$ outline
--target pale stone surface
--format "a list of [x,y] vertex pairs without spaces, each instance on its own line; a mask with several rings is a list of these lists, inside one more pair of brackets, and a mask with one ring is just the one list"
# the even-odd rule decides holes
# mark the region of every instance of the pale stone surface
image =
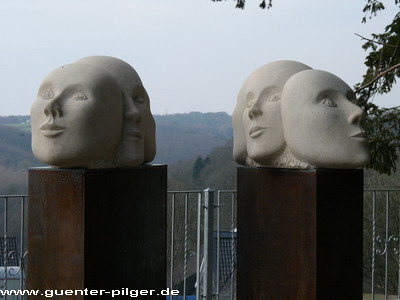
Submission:
[[370,161],[370,154],[367,137],[362,125],[366,117],[362,109],[355,104],[356,96],[350,87],[339,78],[328,72],[317,70],[308,70],[296,74],[290,78],[283,89],[282,98],[282,114],[283,126],[288,147],[295,157],[313,167],[330,168],[357,168],[365,166]]
[[302,163],[296,160],[290,153],[287,148],[282,125],[281,112],[281,94],[286,81],[293,75],[304,70],[311,69],[307,65],[294,61],[276,61],[263,66],[251,73],[242,86],[239,92],[235,109],[233,115],[234,143],[233,154],[235,159],[239,164],[257,166],[282,167],[304,167]]
[[[132,66],[121,60],[113,57],[105,56],[91,56],[80,59],[74,63],[91,64],[105,69],[112,75],[124,92],[124,110],[123,137],[118,149],[118,157],[121,164],[125,166],[133,166],[137,165],[132,154],[132,148],[135,148],[135,141],[129,138],[130,132],[135,132],[135,126],[141,127],[139,131],[144,135],[144,162],[150,162],[154,159],[156,152],[155,122],[150,109],[150,99],[143,85],[139,76]],[[134,120],[135,108],[139,111],[140,117],[140,121],[136,125]]]
[[293,61],[278,61],[263,66],[252,73],[245,82],[239,92],[237,104],[233,113],[234,147],[233,152],[234,158],[239,164],[263,167],[292,168],[357,168],[365,166],[370,161],[370,155],[367,138],[362,124],[365,119],[365,115],[360,107],[353,103],[355,95],[349,86],[336,76],[327,72],[314,70],[303,64]]
[[117,167],[131,167],[138,166],[153,159],[156,151],[155,140],[155,123],[150,111],[149,98],[136,71],[128,63],[115,58],[103,56],[95,56],[82,59],[74,63],[60,67],[49,74],[42,83],[39,89],[37,97],[31,108],[32,136],[32,150],[38,160],[56,167],[112,168]]

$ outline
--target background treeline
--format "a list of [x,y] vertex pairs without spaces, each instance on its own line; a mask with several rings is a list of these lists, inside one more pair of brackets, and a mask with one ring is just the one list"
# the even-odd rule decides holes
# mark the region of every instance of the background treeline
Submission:
[[[236,189],[236,169],[237,165],[232,159],[232,133],[231,118],[227,113],[207,113],[194,112],[190,113],[166,115],[154,115],[157,126],[157,153],[154,163],[168,163],[169,177],[169,190],[204,189],[209,187],[213,189]],[[0,194],[14,194],[27,193],[27,171],[28,167],[44,166],[34,158],[31,149],[30,121],[29,116],[9,116],[0,118]],[[398,170],[390,176],[380,174],[368,168],[365,172],[365,188],[400,188],[400,174]]]
[[196,155],[205,155],[212,151],[217,146],[224,145],[225,141],[232,138],[233,133],[232,131],[231,118],[226,112],[210,113],[190,112],[192,113],[165,115],[154,115],[157,127],[156,139],[157,137],[157,154],[154,163],[172,163],[181,160],[190,160]]
[[[170,188],[191,189],[193,183],[200,188],[202,182],[207,185],[207,172],[211,172],[215,169],[215,163],[220,162],[224,164],[228,162],[234,166],[229,148],[225,149],[226,143],[232,140],[232,134],[231,117],[226,113],[205,113],[193,112],[191,113],[154,116],[157,126],[157,153],[154,163],[163,163],[168,164],[170,174],[175,174],[176,178],[170,178]],[[0,194],[18,194],[27,193],[27,168],[32,167],[43,166],[43,164],[37,161],[31,152],[30,116],[9,116],[0,118]],[[192,162],[199,160],[195,173],[192,177]],[[188,181],[180,175],[183,171],[191,174]],[[200,166],[199,162],[209,154],[209,160]],[[217,177],[223,170],[218,168],[218,172],[209,177]],[[224,185],[222,181],[220,186]]]
[[7,124],[25,124],[25,121],[18,123],[4,123],[8,121],[20,121],[22,117],[1,117],[0,120],[0,194],[19,194],[27,192],[27,169],[30,167],[42,165],[34,157],[31,150],[31,135],[30,131],[14,125],[4,125]]

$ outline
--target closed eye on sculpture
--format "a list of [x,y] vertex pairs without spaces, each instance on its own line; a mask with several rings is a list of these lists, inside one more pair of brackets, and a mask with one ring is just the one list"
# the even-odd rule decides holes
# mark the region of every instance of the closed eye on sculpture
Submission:
[[282,89],[280,87],[274,86],[269,86],[265,88],[264,89],[260,94],[259,98],[262,99],[267,102],[276,102],[280,100],[281,98]]
[[46,99],[52,99],[54,96],[54,92],[52,90],[48,89],[47,89],[43,91],[39,94],[41,98]]
[[280,100],[280,96],[276,95],[272,95],[272,96],[267,98],[267,102],[275,102]]
[[254,99],[247,101],[246,106],[247,108],[251,108],[253,105],[255,101]]
[[139,96],[135,96],[133,99],[134,102],[136,103],[143,104],[144,103],[144,99],[143,98]]
[[86,100],[89,98],[82,92],[77,92],[79,93],[75,93],[73,96],[73,99],[77,101],[81,101]]
[[255,96],[253,92],[249,92],[246,97],[246,107],[249,108],[253,106],[255,100]]
[[323,104],[330,107],[337,107],[337,105],[333,100],[328,97],[321,100],[322,105]]

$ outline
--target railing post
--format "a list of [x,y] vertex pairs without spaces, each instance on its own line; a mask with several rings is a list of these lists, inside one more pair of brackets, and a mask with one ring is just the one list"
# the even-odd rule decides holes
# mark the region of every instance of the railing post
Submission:
[[200,263],[201,257],[200,259],[201,247],[201,216],[202,210],[201,212],[202,200],[202,192],[198,193],[197,204],[197,231],[196,236],[197,234],[196,251],[196,299],[201,299],[200,288],[200,279],[201,273],[200,269],[201,269]]
[[212,262],[213,258],[212,252],[213,232],[213,225],[214,203],[214,192],[209,189],[204,190],[204,207],[205,211],[204,216],[204,253],[203,292],[203,299],[208,300],[212,300],[213,293],[213,289],[212,270],[213,266]]

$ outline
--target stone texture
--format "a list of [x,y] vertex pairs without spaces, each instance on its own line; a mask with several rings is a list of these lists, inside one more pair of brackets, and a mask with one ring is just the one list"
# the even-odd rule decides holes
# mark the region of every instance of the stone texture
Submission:
[[354,104],[356,98],[350,87],[336,76],[327,72],[315,70],[301,63],[293,61],[277,61],[265,65],[256,70],[248,77],[239,91],[237,103],[233,115],[234,142],[233,155],[238,164],[262,167],[295,168],[305,169],[310,167],[321,168],[359,168],[365,166],[370,161],[370,155],[367,138],[362,126],[365,116],[361,108]]
[[32,134],[32,150],[37,159],[43,162],[56,167],[110,168],[121,167],[134,167],[153,160],[156,151],[155,140],[155,124],[150,109],[149,98],[136,71],[126,62],[112,57],[100,56],[95,56],[82,59],[74,63],[60,67],[49,74],[42,83],[39,89],[37,97],[31,108]]
[[356,96],[350,87],[339,78],[328,72],[317,70],[307,70],[292,76],[285,85],[282,95],[282,117],[285,136],[288,147],[295,157],[313,167],[328,168],[357,168],[365,166],[370,161],[370,155],[367,137],[362,125],[366,117],[362,109],[355,104]]

